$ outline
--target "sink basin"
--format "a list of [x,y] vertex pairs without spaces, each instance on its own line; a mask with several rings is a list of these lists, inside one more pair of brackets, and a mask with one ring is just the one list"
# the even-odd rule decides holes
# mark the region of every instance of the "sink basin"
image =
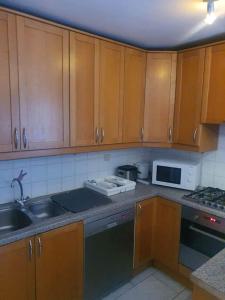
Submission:
[[23,228],[29,226],[32,222],[28,216],[24,213],[18,209],[5,209],[1,211],[0,212],[0,235],[18,230]]
[[47,219],[53,217],[59,216],[65,213],[66,211],[61,207],[55,203],[50,201],[43,201],[45,202],[31,204],[28,208],[32,214],[36,217],[40,219]]

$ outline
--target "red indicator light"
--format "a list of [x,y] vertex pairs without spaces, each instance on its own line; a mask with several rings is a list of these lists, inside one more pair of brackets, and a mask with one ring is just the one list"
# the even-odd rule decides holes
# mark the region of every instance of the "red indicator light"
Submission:
[[215,219],[217,218],[211,217],[210,218],[210,222],[212,223],[216,223],[217,220]]

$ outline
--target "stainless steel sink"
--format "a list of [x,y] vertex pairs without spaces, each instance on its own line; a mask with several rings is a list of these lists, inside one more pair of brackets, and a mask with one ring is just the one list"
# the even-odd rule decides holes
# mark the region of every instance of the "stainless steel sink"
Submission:
[[57,204],[51,201],[45,201],[38,203],[34,203],[29,206],[28,205],[28,210],[37,218],[42,219],[46,219],[62,215],[63,214],[67,212],[61,207]]
[[28,226],[32,223],[31,219],[22,211],[18,209],[3,209],[5,210],[0,210],[0,235],[18,230]]

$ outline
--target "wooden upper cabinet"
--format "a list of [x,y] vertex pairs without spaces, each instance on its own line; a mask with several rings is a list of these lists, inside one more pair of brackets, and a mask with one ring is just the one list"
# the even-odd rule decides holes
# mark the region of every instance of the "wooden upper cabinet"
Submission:
[[154,260],[167,267],[172,270],[176,271],[178,268],[179,244],[180,240],[180,233],[181,211],[181,207],[179,204],[160,198],[158,198],[156,202],[155,208],[154,229],[155,230],[154,235],[154,243],[153,241],[154,249]]
[[136,205],[136,209],[135,230],[135,246],[134,263],[134,267],[137,269],[145,266],[152,260],[153,256],[153,237],[154,231],[153,233],[154,223],[154,217],[155,201],[158,199],[146,199],[148,200],[141,201]]
[[82,146],[95,145],[97,141],[96,131],[98,126],[98,84],[99,74],[98,70],[99,48],[99,40],[94,38],[72,32],[70,32],[70,138],[71,146]]
[[171,143],[173,139],[173,123],[174,107],[175,95],[176,73],[176,65],[177,55],[170,53],[149,53],[147,56],[146,88],[145,97],[144,129],[144,142],[150,142],[164,145]]
[[34,254],[29,247],[33,246],[33,238],[29,239],[26,239],[3,246],[0,247],[0,300],[35,300],[35,263]]
[[123,122],[123,143],[137,142],[141,142],[143,138],[143,122],[144,106],[145,84],[146,55],[144,52],[139,51],[127,48],[125,50],[125,58],[124,91],[124,99]]
[[206,48],[205,76],[204,77],[203,101],[202,118],[202,123],[215,124],[225,123],[225,43],[217,45]]
[[21,149],[26,150],[56,148],[69,146],[69,56],[69,35],[68,31],[60,28],[26,18],[17,16],[18,53],[19,73],[20,107],[21,107]]
[[101,134],[100,142],[103,144],[114,144],[122,142],[122,125],[123,103],[123,95],[124,73],[124,47],[110,42],[100,41],[100,61],[99,70],[100,74],[99,83],[99,95],[100,99],[99,108],[99,126],[101,129]]
[[19,116],[19,109],[18,86],[17,54],[16,22],[15,16],[4,12],[0,12],[0,152],[10,152],[13,150],[20,150]]
[[45,299],[52,300],[60,300],[64,299],[81,300],[83,293],[83,245],[84,241],[83,230],[83,225],[80,221],[73,224],[38,235],[35,239],[36,249],[36,299],[41,300]]
[[177,82],[176,100],[175,109],[175,143],[186,145],[197,146],[199,143],[199,129],[201,114],[203,79],[204,72],[205,48],[185,52],[178,54]]

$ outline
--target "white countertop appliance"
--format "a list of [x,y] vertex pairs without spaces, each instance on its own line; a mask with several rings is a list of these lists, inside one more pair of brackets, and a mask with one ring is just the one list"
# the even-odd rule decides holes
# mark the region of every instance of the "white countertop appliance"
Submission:
[[149,176],[149,164],[150,166],[149,162],[139,162],[135,163],[135,165],[138,169],[138,179],[147,179]]
[[200,163],[195,161],[189,160],[181,160],[163,159],[153,161],[152,178],[152,183],[155,184],[171,187],[189,190],[195,190],[200,182]]

